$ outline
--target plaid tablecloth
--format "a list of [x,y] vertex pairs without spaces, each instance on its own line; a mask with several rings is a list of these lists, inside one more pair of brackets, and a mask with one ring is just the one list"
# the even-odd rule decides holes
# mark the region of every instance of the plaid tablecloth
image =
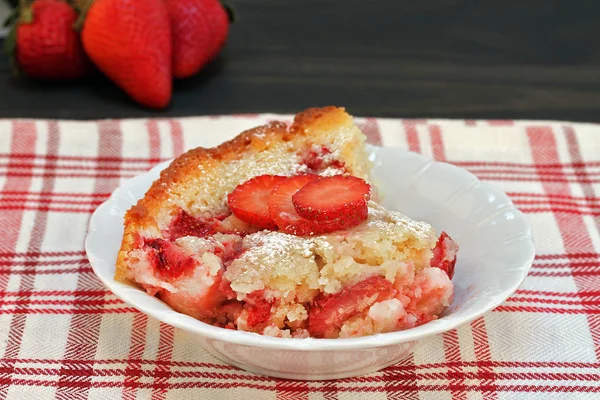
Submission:
[[225,365],[201,349],[191,335],[147,317],[119,301],[96,278],[86,258],[83,245],[90,213],[124,180],[192,147],[217,145],[242,130],[279,117],[269,114],[160,120],[108,120],[95,122],[0,120],[0,399],[309,399],[600,399],[600,125],[556,122],[358,119],[371,143],[406,148],[466,168],[479,177],[504,189],[533,224],[538,256],[525,283],[508,301],[475,322],[437,337],[415,351],[414,356],[380,372],[358,378],[324,382],[296,382],[259,376]]

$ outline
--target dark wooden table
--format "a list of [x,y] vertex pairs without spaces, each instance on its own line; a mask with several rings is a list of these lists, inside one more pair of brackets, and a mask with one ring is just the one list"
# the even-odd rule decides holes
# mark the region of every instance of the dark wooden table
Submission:
[[177,82],[170,109],[160,112],[148,111],[136,105],[103,77],[72,83],[43,83],[11,77],[8,61],[3,56],[0,62],[0,117],[72,118],[77,119],[120,117],[175,116],[256,112],[291,113],[310,106],[333,104],[344,105],[355,115],[402,117],[505,118],[561,119],[600,122],[600,5],[597,1],[531,0],[446,0],[424,1],[395,0],[379,1],[353,0],[328,1],[298,0],[232,0],[242,19],[232,27],[228,45],[219,60],[193,79]]

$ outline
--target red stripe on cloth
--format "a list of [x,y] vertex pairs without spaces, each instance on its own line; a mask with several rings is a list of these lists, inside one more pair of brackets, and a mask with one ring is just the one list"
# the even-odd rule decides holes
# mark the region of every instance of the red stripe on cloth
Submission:
[[[469,383],[462,385],[450,385],[451,390],[483,393],[486,396],[496,391],[511,393],[600,393],[599,387],[595,385],[564,385],[547,383],[543,384],[533,384],[499,385],[495,387],[491,387],[474,383]],[[352,397],[344,396],[350,398],[361,398],[356,396],[357,393],[384,393],[391,389],[391,395],[397,392],[413,391],[426,392],[442,392],[448,389],[448,385],[442,384],[430,384],[408,385],[400,382],[389,388],[381,386],[362,386],[340,387],[339,392],[348,393]],[[241,381],[233,382],[216,382],[201,380],[196,381],[178,382],[169,385],[169,389],[173,390],[184,389],[210,389],[223,391],[238,388],[261,390],[271,394],[275,389],[271,385],[251,383]],[[14,378],[11,383],[16,386],[27,386],[56,387],[58,382],[49,380]],[[124,383],[111,381],[96,381],[91,383],[92,388],[121,388]],[[85,382],[73,381],[73,392],[85,386]],[[311,393],[321,393],[321,388],[310,386],[306,390]],[[140,383],[139,389],[151,389],[154,384]]]
[[[583,193],[589,207],[594,207],[593,201],[598,201],[600,205],[600,199],[596,198],[596,194],[594,188],[589,182],[590,181],[589,177],[590,175],[587,170],[582,156],[580,146],[574,130],[571,126],[564,126],[563,130],[569,150],[569,153],[574,165],[578,165],[574,169],[577,177],[582,188]],[[598,214],[594,220],[598,232],[600,232],[600,214]]]
[[[5,196],[4,192],[28,189],[31,184],[31,176],[27,175],[20,177],[11,176],[9,175],[14,169],[19,167],[20,161],[16,156],[22,153],[33,152],[35,149],[36,140],[37,136],[35,123],[28,121],[16,121],[12,122],[11,149],[12,156],[9,156],[7,171],[7,177],[0,193],[0,201],[4,201]],[[14,251],[21,227],[23,212],[0,211],[0,220],[2,221],[3,233],[3,238],[0,251]]]
[[491,126],[514,126],[515,123],[514,120],[488,120],[488,125]]
[[[302,381],[287,380],[281,379],[276,379],[275,389],[276,391],[276,400],[308,400],[308,395],[310,391],[309,387],[307,383]],[[330,399],[332,394],[329,391]]]
[[382,137],[380,132],[378,120],[375,118],[366,118],[364,122],[359,125],[359,127],[363,133],[367,138],[367,143],[374,145],[380,146],[383,144]]
[[438,125],[430,125],[429,130],[432,148],[433,158],[438,161],[447,161],[441,130]]
[[[474,343],[474,352],[477,361],[491,361],[492,359],[486,325],[485,322],[485,317],[481,317],[471,322],[471,327]],[[479,378],[483,386],[496,387],[496,376],[493,368],[484,364],[479,367]],[[489,400],[497,399],[498,397],[496,391],[490,393]]]
[[[167,363],[161,363],[156,366],[153,372],[152,395],[152,400],[164,400],[168,391],[172,386],[168,381],[170,377],[170,365]],[[173,351],[174,327],[161,322],[159,326],[160,332],[157,356],[157,361],[167,361],[171,360]]]
[[[64,357],[66,359],[81,357],[85,359],[94,359],[99,336],[103,313],[88,310],[86,304],[78,298],[70,311],[73,315],[71,320]],[[79,399],[83,400],[87,398],[94,373],[94,365],[92,364],[84,368],[79,369],[75,378],[70,373],[70,368],[63,365],[56,393],[56,398],[68,400]],[[98,132],[98,154],[100,158],[121,157],[123,141],[119,120],[99,121]],[[118,179],[111,180],[95,179],[94,184],[94,192],[108,192],[113,190],[120,184]],[[88,283],[83,278],[82,270],[78,272],[77,290],[83,290]],[[102,288],[102,284],[97,280],[97,289]],[[102,166],[103,162],[99,161],[97,166]]]
[[453,164],[463,167],[507,167],[538,170],[573,168],[586,166],[589,167],[600,167],[600,162],[588,161],[584,163],[574,163],[561,161],[554,163],[544,162],[540,163],[508,162],[486,161],[462,161],[458,160],[453,162]]
[[[445,377],[449,383],[448,388],[452,394],[452,399],[466,399],[466,392],[458,388],[465,386],[464,385],[464,372],[461,366],[457,364],[451,364],[447,367],[448,371]],[[462,359],[461,357],[459,341],[457,332],[454,328],[453,330],[443,333],[443,342],[444,346],[445,360],[450,363],[459,363]]]
[[[563,241],[566,253],[595,252],[590,236],[582,217],[576,214],[568,214],[561,212],[554,212]],[[554,134],[550,127],[529,127],[527,131],[532,151],[532,156],[535,163],[558,163],[560,159]],[[597,358],[600,359],[600,316],[598,310],[583,310],[587,315],[588,322]],[[597,285],[600,281],[574,274],[573,278],[579,291],[597,289]],[[557,184],[542,183],[546,193],[559,195],[563,194],[572,195],[569,184],[565,183]],[[574,135],[567,132],[567,142],[570,147],[570,155],[574,163],[581,163],[581,156],[577,141]],[[589,192],[591,188],[585,189],[587,180],[581,178],[579,183],[583,185],[584,195],[591,196],[585,190]],[[581,311],[566,310],[565,313],[580,313]],[[595,193],[591,192],[592,198]]]
[[35,211],[43,213],[51,212],[74,213],[91,213],[95,211],[95,207],[85,208],[73,208],[61,207],[39,206],[0,206],[0,210],[21,211]]
[[[509,361],[492,360],[488,361],[469,361],[434,363],[427,363],[411,365],[410,363],[399,363],[387,368],[389,369],[408,371],[414,369],[421,371],[429,369],[439,369],[444,368],[449,365],[467,367],[474,367],[483,366],[501,368],[515,368],[519,369],[528,368],[535,368],[540,369],[547,368],[566,369],[564,368],[577,369],[600,369],[600,362],[579,362],[557,361]],[[77,368],[81,365],[95,364],[105,366],[109,364],[126,364],[129,359],[71,359],[67,360],[55,359],[43,359],[21,358],[16,359],[6,358],[0,359],[0,366],[6,363],[39,364],[56,364],[61,362],[66,365],[70,365],[73,368]],[[178,361],[168,360],[163,361],[147,359],[140,359],[136,360],[130,360],[149,366],[166,364],[171,367],[194,368],[204,369],[207,368],[229,370],[233,373],[240,370],[236,367],[224,364],[201,362]],[[370,380],[377,381],[378,374],[371,377],[367,376],[340,379],[340,382],[346,382]],[[259,378],[263,378],[263,380],[272,380],[277,378],[264,377],[259,375],[249,375],[250,377]],[[124,367],[114,367],[122,370]],[[385,380],[380,377],[379,381]]]
[[185,148],[184,146],[184,142],[183,129],[180,121],[174,120],[170,120],[171,135],[173,151],[173,156],[176,157],[183,153]]
[[[410,389],[402,390],[398,390],[397,383],[401,381],[409,387],[416,387],[417,383],[420,378],[417,374],[417,367],[414,361],[414,354],[411,353],[410,355],[392,367],[389,367],[383,370],[382,378],[384,382],[388,398],[394,399],[411,400],[419,400],[419,391]],[[362,380],[369,377],[358,377],[349,379],[356,382],[366,382]],[[440,379],[446,379],[445,375]],[[377,379],[377,377],[373,377],[373,381]]]
[[131,336],[131,341],[129,350],[127,366],[125,372],[123,398],[125,400],[134,400],[137,396],[137,387],[139,383],[139,379],[142,373],[142,363],[140,362],[143,356],[146,343],[146,334],[148,317],[142,313],[136,313],[133,320]]
[[[164,161],[167,159],[155,159],[147,157],[120,157],[92,156],[82,155],[78,156],[68,155],[44,154],[38,154],[33,151],[29,153],[14,154],[0,153],[0,158],[31,159],[38,159],[42,160],[55,159],[59,159],[63,162],[68,161],[73,161],[89,163],[96,165],[99,163],[105,164],[110,163],[124,164],[122,163],[140,163],[145,165]],[[99,121],[99,126],[118,124],[118,121]]]
[[147,122],[147,130],[149,139],[149,143],[150,159],[156,159],[160,158],[161,154],[161,141],[158,123],[156,119],[149,119]]
[[[31,123],[14,122],[12,136],[11,151],[17,154],[26,151],[34,151],[38,136],[35,124]],[[2,250],[15,251],[18,237],[23,226],[23,212],[6,213],[1,211],[5,240]],[[27,317],[26,313],[12,316],[8,331],[8,340],[4,357],[16,358],[20,351]],[[43,238],[46,227],[46,215],[42,216],[38,213],[34,218],[37,229],[32,229],[27,248],[29,252],[37,251]],[[32,178],[14,179],[8,177],[4,189],[13,190],[18,189],[22,190],[30,187]],[[20,276],[17,292],[23,290],[28,291],[34,289],[35,275]],[[58,149],[58,142],[56,127],[56,121],[49,128],[47,145],[49,151]],[[10,384],[14,370],[14,362],[4,372],[8,378]],[[5,398],[9,387],[0,382],[0,398]],[[45,180],[42,185],[45,190],[52,190],[54,184]],[[27,304],[29,297],[18,294],[18,300]],[[8,172],[20,161],[16,160],[13,165],[11,160]],[[5,291],[8,287],[4,283],[0,289]],[[53,162],[45,167],[51,169]],[[7,283],[10,275],[8,275],[6,281]]]
[[[579,142],[572,127],[566,125],[563,129],[568,147],[570,156],[573,163],[577,165],[576,170],[583,193],[588,202],[588,206],[592,207],[593,203],[590,199],[597,199],[595,191],[593,187],[590,183],[589,175],[582,156]],[[596,314],[587,316],[590,329],[590,333],[595,347],[596,357],[600,359],[600,315]],[[580,290],[588,288],[587,282],[581,279],[575,278],[575,282]],[[594,221],[597,232],[600,232],[600,212],[594,215]]]
[[404,125],[404,129],[406,133],[406,138],[408,145],[409,150],[417,153],[421,153],[420,143],[416,124],[410,120],[404,120],[403,125]]
[[[79,164],[81,163],[66,163],[62,162],[56,165],[56,169],[60,171],[65,171],[69,172],[78,171],[88,171],[92,173],[99,171],[114,171],[118,173],[127,171],[132,172],[139,172],[148,170],[149,163],[131,166],[123,165],[124,166],[114,165],[95,165],[92,163]],[[39,162],[21,162],[14,169],[34,169],[33,174],[41,175],[38,170],[43,170],[43,164]],[[54,160],[59,160],[61,159],[47,157],[41,161]],[[9,166],[0,162],[0,168]]]
[[109,197],[112,193],[86,193],[64,192],[52,192],[30,191],[1,191],[0,195],[13,196],[22,196],[26,197],[28,196],[49,197],[53,198],[58,197],[93,198],[99,197],[97,198],[105,199]]
[[531,178],[534,177],[542,176],[546,179],[562,179],[566,177],[566,180],[570,182],[575,181],[581,181],[585,183],[597,181],[595,179],[590,177],[600,176],[600,171],[586,173],[584,178],[580,171],[566,171],[559,169],[548,169],[548,170],[540,168],[536,170],[526,170],[506,168],[484,168],[468,167],[467,169],[473,173],[489,176],[498,175],[513,175],[517,177]]
[[33,258],[35,259],[43,257],[59,257],[78,256],[82,256],[86,254],[85,251],[32,251],[20,252],[12,251],[10,252],[0,252],[0,258],[9,258],[20,257]]

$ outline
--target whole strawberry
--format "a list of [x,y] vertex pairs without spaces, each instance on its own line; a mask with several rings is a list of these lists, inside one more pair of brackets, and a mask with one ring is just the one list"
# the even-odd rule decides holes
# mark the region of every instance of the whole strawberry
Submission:
[[229,27],[229,16],[218,0],[166,0],[173,34],[173,76],[177,78],[185,78],[196,74],[202,67],[215,58],[225,43]]
[[163,0],[95,0],[89,7],[82,31],[82,39],[85,50],[97,67],[136,101],[145,106],[152,108],[164,108],[169,104],[172,92],[172,51],[171,30],[166,6]]
[[20,9],[20,17],[17,21],[15,27],[14,57],[20,70],[32,77],[46,79],[72,79],[81,77],[86,74],[89,69],[90,65],[82,46],[79,35],[74,29],[74,24],[78,17],[78,13],[67,3],[61,0],[37,0],[32,5]]

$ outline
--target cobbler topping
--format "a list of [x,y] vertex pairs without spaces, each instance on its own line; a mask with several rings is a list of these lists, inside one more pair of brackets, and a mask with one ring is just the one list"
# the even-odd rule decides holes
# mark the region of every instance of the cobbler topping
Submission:
[[277,232],[262,231],[245,237],[242,246],[245,250],[240,256],[231,263],[225,272],[225,278],[231,282],[232,289],[239,293],[238,297],[266,288],[276,290],[281,298],[292,292],[303,293],[317,288],[318,266],[314,258],[314,242],[288,234]]

